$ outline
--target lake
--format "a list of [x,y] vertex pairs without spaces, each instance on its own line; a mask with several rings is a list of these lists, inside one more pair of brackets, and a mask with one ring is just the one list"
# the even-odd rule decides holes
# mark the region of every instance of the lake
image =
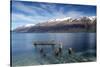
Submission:
[[[12,60],[12,65],[15,66],[23,66],[36,65],[53,64],[68,63],[72,63],[79,62],[96,61],[96,33],[15,33],[13,32],[11,36],[12,38],[10,39],[12,40],[11,43],[12,48],[11,46]],[[62,52],[61,56],[57,57],[54,56],[53,51],[52,52],[53,47],[49,45],[40,45],[36,47],[33,44],[34,42],[39,41],[52,41],[52,40],[56,42],[61,42],[63,46],[62,47]],[[46,56],[42,56],[40,52],[39,51],[40,48],[43,48],[45,50]],[[72,56],[68,55],[68,48],[72,48],[74,53]],[[58,47],[58,45],[55,46]]]

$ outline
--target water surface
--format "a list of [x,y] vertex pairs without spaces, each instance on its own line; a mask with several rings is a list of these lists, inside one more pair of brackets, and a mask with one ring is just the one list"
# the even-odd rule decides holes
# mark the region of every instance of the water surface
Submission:
[[[12,33],[12,49],[11,47],[12,51],[12,65],[16,66],[17,64],[17,66],[32,65],[48,64],[65,63],[77,62],[88,61],[95,61],[96,59],[96,34],[94,33]],[[63,46],[62,56],[58,57],[54,57],[52,49],[53,47],[49,45],[44,45],[46,46],[41,45],[36,47],[32,44],[37,41],[51,41],[60,42],[64,45]],[[68,48],[73,48],[75,54],[72,56],[70,56],[67,54]],[[43,57],[39,51],[40,48],[43,48],[44,49],[47,56],[45,57]],[[59,45],[56,45],[56,47],[59,47]]]

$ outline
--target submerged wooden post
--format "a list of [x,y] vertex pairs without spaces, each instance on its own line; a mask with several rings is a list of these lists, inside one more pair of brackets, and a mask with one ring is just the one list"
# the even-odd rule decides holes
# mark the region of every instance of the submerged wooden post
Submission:
[[54,51],[55,56],[59,56],[59,49],[57,47]]
[[60,42],[56,43],[58,44],[58,48],[55,48],[54,52],[55,54],[55,56],[57,56],[61,55],[62,51],[62,43]]
[[59,42],[60,45],[59,50],[60,54],[62,51],[62,44],[63,43]]
[[44,56],[42,57],[46,57],[46,54],[43,48],[40,48],[40,53]]
[[69,55],[73,54],[73,49],[72,48],[68,48],[68,53]]

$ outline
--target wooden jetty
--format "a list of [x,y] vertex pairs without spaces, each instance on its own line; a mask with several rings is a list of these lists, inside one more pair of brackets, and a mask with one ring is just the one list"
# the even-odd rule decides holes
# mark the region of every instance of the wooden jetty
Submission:
[[[52,49],[54,57],[53,58],[47,55],[48,54],[44,51],[47,51],[43,48],[40,48],[39,50],[41,55],[45,58],[48,58],[51,63],[64,63],[67,62],[65,63],[69,62],[67,63],[74,62],[83,62],[92,61],[88,59],[83,57],[84,56],[79,56],[75,54],[73,48],[68,48],[65,52],[64,54],[62,50],[63,46],[62,48],[62,43],[61,42],[49,41],[34,41],[33,44],[35,46],[41,45],[46,46],[44,45],[49,45],[54,47],[53,51]],[[55,46],[60,46],[58,47]]]
[[[34,46],[41,45],[45,46],[43,45],[49,45],[54,47],[55,51],[56,53],[57,51],[57,53],[62,51],[62,43],[61,42],[49,41],[36,41],[32,44],[34,44]],[[73,48],[68,48],[68,53],[69,55],[73,54],[74,50],[73,52]],[[57,46],[59,47],[56,47]]]
[[[33,42],[34,47],[35,46],[42,45],[44,46],[47,45],[52,46],[54,54],[56,55],[54,56],[58,56],[62,51],[62,46],[61,42],[49,41],[37,41]],[[40,48],[40,53],[43,53],[45,50],[42,48]]]
[[55,45],[59,44],[59,45],[61,44],[54,41],[36,41],[32,43],[34,44],[32,45],[36,45],[34,46],[39,45]]

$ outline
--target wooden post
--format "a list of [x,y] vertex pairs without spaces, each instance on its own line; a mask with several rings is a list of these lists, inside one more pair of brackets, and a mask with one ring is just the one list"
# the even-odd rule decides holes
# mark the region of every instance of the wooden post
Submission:
[[68,53],[70,56],[73,52],[73,49],[71,48],[68,49]]

